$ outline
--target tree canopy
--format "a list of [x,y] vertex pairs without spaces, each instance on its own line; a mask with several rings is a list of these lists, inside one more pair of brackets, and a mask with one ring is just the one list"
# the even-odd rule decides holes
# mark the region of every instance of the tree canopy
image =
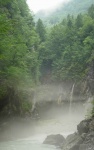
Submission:
[[28,114],[32,107],[32,100],[34,96],[34,87],[42,81],[45,75],[51,82],[60,81],[58,82],[67,81],[71,81],[76,82],[81,80],[87,78],[89,70],[89,67],[94,61],[94,5],[91,6],[86,14],[78,14],[76,17],[70,14],[59,23],[60,24],[55,25],[51,28],[46,28],[41,19],[39,19],[36,24],[33,19],[34,18],[27,5],[25,0],[2,0],[0,3],[0,110],[4,112],[10,112],[22,114],[28,111]]

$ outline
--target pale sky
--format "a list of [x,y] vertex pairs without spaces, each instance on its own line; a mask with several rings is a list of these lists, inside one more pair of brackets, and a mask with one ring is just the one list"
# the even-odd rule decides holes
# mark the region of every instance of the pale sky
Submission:
[[43,9],[50,9],[56,7],[59,3],[64,2],[70,1],[68,0],[27,0],[27,4],[28,4],[30,9],[35,13],[40,10]]

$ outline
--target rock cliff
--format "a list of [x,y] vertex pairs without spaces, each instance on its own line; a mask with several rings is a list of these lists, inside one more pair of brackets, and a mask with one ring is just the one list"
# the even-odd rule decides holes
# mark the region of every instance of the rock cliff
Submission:
[[94,118],[90,119],[89,119],[81,121],[79,125],[77,127],[77,132],[68,136],[65,141],[66,142],[62,145],[61,149],[62,147],[62,150],[94,150]]

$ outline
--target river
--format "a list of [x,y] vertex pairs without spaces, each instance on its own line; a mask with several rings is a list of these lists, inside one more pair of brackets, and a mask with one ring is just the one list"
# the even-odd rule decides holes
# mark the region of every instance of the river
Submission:
[[70,134],[77,131],[77,124],[79,124],[79,122],[85,118],[84,109],[84,107],[82,103],[79,103],[75,104],[75,108],[73,105],[74,109],[73,108],[71,114],[69,114],[68,107],[62,106],[61,105],[50,109],[43,115],[41,115],[41,118],[37,120],[33,120],[29,118],[25,118],[19,119],[21,118],[12,118],[9,122],[7,119],[4,123],[3,121],[2,127],[0,131],[0,150],[32,150],[52,150],[57,149],[53,146],[47,145],[42,144],[47,135],[54,134],[61,134],[65,137]]

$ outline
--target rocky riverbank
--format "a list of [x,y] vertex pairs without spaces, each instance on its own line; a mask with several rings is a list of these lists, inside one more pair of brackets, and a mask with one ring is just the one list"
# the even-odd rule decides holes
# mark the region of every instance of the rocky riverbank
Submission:
[[[58,140],[58,136],[56,135],[52,136],[54,135],[51,136],[51,135],[46,138],[44,142],[44,144],[47,144],[56,145],[56,143],[58,142],[58,144],[57,145],[60,146],[61,149],[64,150],[94,150],[94,118],[90,119],[89,119],[81,121],[80,124],[77,125],[77,132],[74,133],[70,135],[69,134],[65,140],[64,139],[65,138],[61,138],[64,140],[60,141],[62,140],[60,139],[59,143]],[[51,142],[52,140],[52,144]]]
[[77,131],[76,130],[77,124],[82,120],[83,120],[85,116],[83,103],[74,103],[72,109],[71,114],[69,114],[69,104],[67,103],[61,104],[53,103],[55,104],[48,103],[48,105],[41,105],[44,107],[38,107],[36,114],[38,113],[40,118],[38,119],[37,120],[36,116],[30,117],[31,116],[21,117],[17,117],[5,118],[0,119],[0,141],[7,141],[19,139],[31,137],[42,139],[41,142],[43,142],[46,137],[51,134],[61,134],[65,136],[65,137],[70,134]]
[[65,150],[94,150],[94,118],[90,119],[81,121],[79,125],[77,127],[77,132],[71,135],[70,135],[67,137],[64,145],[62,145],[62,149]]

